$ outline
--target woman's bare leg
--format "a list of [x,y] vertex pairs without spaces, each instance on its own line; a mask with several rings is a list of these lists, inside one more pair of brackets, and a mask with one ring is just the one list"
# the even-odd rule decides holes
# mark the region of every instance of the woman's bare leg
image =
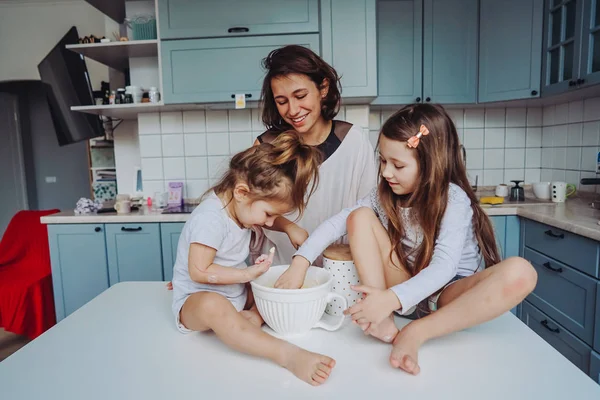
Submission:
[[420,346],[428,340],[477,325],[495,318],[511,309],[521,302],[535,287],[537,280],[537,273],[530,263],[519,257],[514,257],[505,260],[496,265],[457,281],[448,287],[442,292],[438,301],[438,310],[423,318],[413,321],[404,327],[395,338],[390,360],[391,365],[413,374],[418,374],[420,370],[417,354]]
[[246,303],[244,310],[240,311],[241,315],[253,324],[259,327],[263,325],[264,321],[258,310],[255,302],[250,284],[246,284],[247,290],[247,299]]
[[268,359],[287,369],[303,381],[315,386],[324,383],[335,365],[335,361],[329,357],[307,351],[268,334],[242,316],[225,297],[215,293],[205,292],[199,292],[190,296],[185,302],[180,314],[181,323],[189,329],[196,331],[206,331],[212,329],[220,340],[233,349],[248,354]]
[[[351,213],[347,220],[347,228],[352,256],[362,285],[370,286],[375,288],[386,289],[407,280],[411,276],[402,268],[397,268],[391,265],[389,258],[392,247],[387,231],[381,224],[374,212],[368,208],[359,208]],[[385,342],[392,342],[398,331],[392,315],[377,325],[372,324],[360,327],[367,333]],[[396,265],[400,265],[397,259],[394,254],[394,261]]]

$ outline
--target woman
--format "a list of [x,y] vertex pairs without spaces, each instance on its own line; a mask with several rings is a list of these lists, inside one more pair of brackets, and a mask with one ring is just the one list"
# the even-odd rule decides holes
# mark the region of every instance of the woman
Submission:
[[[303,137],[305,143],[319,148],[323,155],[319,173],[319,185],[310,200],[302,217],[297,220],[297,214],[286,215],[288,220],[295,221],[300,230],[293,224],[289,225],[291,232],[276,232],[268,230],[257,230],[253,244],[252,255],[264,253],[273,245],[276,249],[274,264],[289,264],[296,249],[317,226],[346,207],[350,207],[363,197],[375,186],[377,173],[373,148],[362,129],[344,121],[334,120],[339,110],[341,97],[340,78],[335,70],[310,49],[296,45],[290,45],[272,51],[262,62],[267,72],[263,83],[262,94],[263,107],[262,120],[268,130],[256,138],[255,144],[270,142],[280,133],[293,129]],[[292,275],[306,272],[290,269],[277,282],[276,287],[287,288]]]

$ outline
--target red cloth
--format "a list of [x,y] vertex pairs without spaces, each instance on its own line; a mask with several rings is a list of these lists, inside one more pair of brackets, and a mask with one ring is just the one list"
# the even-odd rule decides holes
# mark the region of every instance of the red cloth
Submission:
[[40,217],[58,212],[60,210],[44,210],[42,211],[20,211],[12,219],[5,232],[0,245],[0,326],[7,331],[26,336],[32,339],[36,338],[56,323],[51,273],[51,268],[47,229],[46,225],[40,223]]

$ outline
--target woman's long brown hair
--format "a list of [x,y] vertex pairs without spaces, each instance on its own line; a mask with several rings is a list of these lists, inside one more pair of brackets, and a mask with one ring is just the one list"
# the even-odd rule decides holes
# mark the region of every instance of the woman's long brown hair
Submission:
[[293,209],[299,211],[299,218],[302,214],[310,197],[318,185],[318,171],[321,160],[321,152],[315,147],[305,144],[300,136],[294,131],[287,131],[279,135],[270,143],[262,143],[241,152],[233,156],[229,164],[229,169],[215,186],[208,191],[213,190],[218,194],[231,194],[237,183],[241,181],[248,185],[251,197],[256,200],[263,199],[275,200],[291,205]]
[[[392,140],[405,142],[418,133],[421,123],[429,129],[429,135],[422,137],[415,150],[420,172],[415,192],[402,197],[394,194],[385,180],[381,179],[377,188],[381,203],[389,220],[388,230],[393,247],[392,252],[396,253],[400,262],[413,276],[430,264],[433,253],[436,239],[439,233],[441,222],[447,207],[450,183],[454,183],[462,189],[470,199],[473,212],[473,229],[486,266],[491,266],[501,261],[491,222],[479,204],[468,180],[465,166],[460,157],[460,145],[455,125],[442,106],[429,104],[415,104],[404,107],[394,114],[386,121],[381,129],[380,135]],[[400,207],[411,207],[422,229],[423,240],[419,247],[411,251],[415,261],[412,266],[407,261],[408,255],[403,248],[401,241],[405,231],[400,217]]]

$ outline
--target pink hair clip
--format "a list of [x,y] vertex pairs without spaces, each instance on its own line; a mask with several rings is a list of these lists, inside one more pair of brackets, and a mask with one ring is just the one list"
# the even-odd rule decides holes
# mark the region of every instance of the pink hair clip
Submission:
[[408,139],[407,144],[408,147],[415,148],[418,146],[421,137],[429,135],[429,131],[427,127],[425,125],[421,125],[418,134]]

